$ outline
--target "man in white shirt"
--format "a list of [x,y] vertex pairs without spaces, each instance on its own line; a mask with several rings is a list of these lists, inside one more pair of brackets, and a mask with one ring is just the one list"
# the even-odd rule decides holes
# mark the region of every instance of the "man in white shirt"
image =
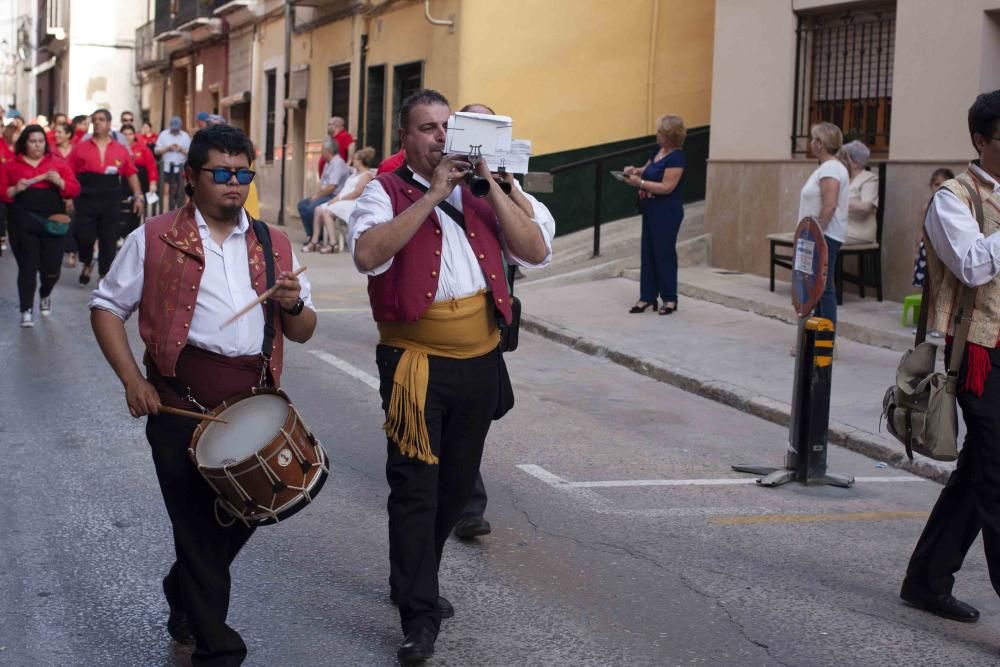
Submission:
[[484,160],[479,163],[480,175],[489,179],[490,190],[485,200],[474,197],[463,180],[470,167],[466,158],[442,155],[450,110],[447,100],[436,91],[422,89],[405,100],[400,107],[399,132],[408,163],[395,172],[381,174],[367,186],[349,220],[348,241],[357,269],[369,276],[369,298],[381,339],[376,351],[381,396],[386,413],[390,578],[390,598],[398,604],[404,639],[396,654],[403,665],[419,664],[431,657],[442,618],[453,616],[454,608],[439,594],[438,571],[445,543],[473,489],[487,432],[499,406],[506,374],[499,351],[497,319],[512,320],[509,292],[504,275],[505,262],[544,267],[551,257],[551,238],[542,224],[526,215],[493,181]]
[[[168,633],[180,643],[195,644],[193,665],[239,665],[248,653],[241,636],[226,623],[230,589],[229,566],[254,530],[238,520],[225,527],[216,520],[216,495],[186,454],[199,420],[160,412],[160,405],[191,411],[206,410],[263,384],[280,386],[285,338],[302,344],[312,336],[317,322],[308,278],[293,276],[298,264],[286,235],[249,218],[243,208],[254,173],[248,168],[255,156],[253,145],[243,132],[227,125],[199,131],[191,145],[186,171],[191,202],[177,213],[154,217],[129,235],[107,278],[102,280],[90,303],[92,327],[105,356],[124,386],[126,404],[133,417],[148,416],[146,433],[166,509],[172,525],[176,559],[162,585],[169,606]],[[145,345],[145,378],[136,364],[125,332],[124,321],[138,310],[140,335]],[[224,323],[268,289],[268,265],[272,265],[277,290],[265,304],[228,325]]]
[[347,164],[336,151],[336,145],[328,139],[323,143],[322,156],[325,163],[319,186],[313,196],[302,199],[297,206],[307,238],[307,247],[313,234],[315,212],[317,208],[333,199],[338,192],[349,175],[350,170]]
[[155,155],[161,159],[161,167],[163,172],[161,197],[162,203],[162,211],[166,212],[175,208],[174,203],[181,202],[180,183],[180,174],[187,158],[187,154],[191,143],[191,138],[182,128],[181,117],[173,116],[170,121],[168,129],[162,131],[158,136],[155,148]]
[[[947,359],[959,317],[970,323],[958,380],[957,396],[967,433],[956,467],[940,495],[910,559],[900,596],[908,603],[942,617],[963,622],[976,622],[980,612],[952,595],[955,576],[975,538],[982,532],[988,569],[994,590],[1000,595],[1000,374],[1000,217],[1000,90],[978,96],[967,117],[972,142],[980,157],[965,172],[941,185],[928,208],[924,225],[927,242],[930,300],[922,305],[929,310],[931,328],[948,332]],[[963,312],[959,305],[968,288],[976,288],[972,312]],[[983,226],[977,220],[977,208],[982,210]]]

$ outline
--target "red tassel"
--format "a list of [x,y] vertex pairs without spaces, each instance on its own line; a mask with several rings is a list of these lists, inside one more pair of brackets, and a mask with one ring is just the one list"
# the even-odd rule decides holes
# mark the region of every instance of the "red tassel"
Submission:
[[968,356],[967,371],[963,389],[977,397],[982,397],[984,391],[986,378],[992,367],[989,352],[986,348],[976,344],[968,344]]

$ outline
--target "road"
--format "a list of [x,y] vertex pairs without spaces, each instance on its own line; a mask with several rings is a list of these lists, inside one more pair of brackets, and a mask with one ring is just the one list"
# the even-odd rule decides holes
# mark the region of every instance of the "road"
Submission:
[[[475,542],[449,542],[441,572],[442,590],[458,611],[443,625],[432,665],[994,665],[999,661],[1000,603],[991,587],[978,541],[954,591],[984,613],[974,626],[945,621],[902,605],[896,595],[905,563],[940,486],[835,447],[830,454],[830,470],[860,477],[854,489],[804,487],[760,488],[728,469],[732,463],[780,464],[786,435],[782,428],[526,333],[509,359],[518,405],[490,432],[483,466],[494,533]],[[172,542],[140,421],[128,417],[120,386],[100,356],[87,323],[86,293],[67,272],[55,294],[53,315],[31,330],[18,329],[12,257],[0,258],[0,351],[2,358],[0,417],[4,463],[0,477],[0,665],[185,665],[188,653],[168,640],[160,581],[172,558]],[[248,665],[392,665],[400,638],[397,613],[389,603],[382,414],[372,380],[376,334],[367,309],[363,280],[351,272],[348,257],[307,256],[320,315],[319,333],[307,345],[288,347],[284,386],[332,458],[331,480],[312,506],[282,525],[260,529],[234,564],[230,621],[249,645]],[[140,350],[134,322],[129,326],[135,352]]]

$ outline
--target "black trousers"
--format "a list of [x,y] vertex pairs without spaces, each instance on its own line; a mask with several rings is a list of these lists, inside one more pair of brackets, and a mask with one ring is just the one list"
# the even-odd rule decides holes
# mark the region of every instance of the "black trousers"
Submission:
[[488,500],[481,472],[477,476],[472,493],[462,512],[462,516],[474,516],[481,517],[484,515]]
[[85,266],[93,262],[93,245],[96,240],[99,245],[99,275],[104,276],[109,271],[117,250],[117,241],[119,237],[120,195],[116,192],[103,196],[81,196],[75,201],[74,232],[77,242],[79,259]]
[[[386,475],[391,490],[388,501],[391,593],[398,602],[404,635],[422,626],[437,633],[441,624],[437,609],[439,567],[445,542],[461,514],[474,486],[485,441],[496,405],[498,392],[498,353],[492,352],[480,357],[462,360],[431,356],[429,360],[429,383],[425,407],[425,418],[433,452],[439,459],[439,465],[430,465],[403,455],[392,440],[387,441]],[[375,354],[380,376],[380,392],[385,410],[391,396],[393,375],[403,350],[379,345]]]
[[196,640],[196,648],[192,656],[192,665],[226,667],[240,665],[246,657],[247,649],[239,634],[226,624],[231,584],[229,567],[254,530],[237,521],[228,527],[221,527],[215,517],[214,505],[216,496],[192,463],[187,452],[197,422],[188,418],[163,414],[148,417],[146,432],[163,498],[173,529],[176,558],[164,581],[164,590],[169,603],[185,612]]
[[22,213],[11,209],[10,232],[10,244],[18,266],[17,285],[21,312],[33,310],[35,288],[40,285],[38,292],[41,298],[48,297],[59,279],[61,271],[64,237],[54,237],[44,234],[38,222],[28,218]]
[[993,367],[986,379],[984,393],[980,398],[960,390],[965,378],[967,359],[963,361],[960,373],[958,399],[968,431],[954,471],[942,491],[914,550],[906,574],[906,584],[931,594],[951,593],[955,574],[960,568],[971,545],[982,530],[988,570],[994,590],[1000,595],[1000,350],[992,349],[989,354]]

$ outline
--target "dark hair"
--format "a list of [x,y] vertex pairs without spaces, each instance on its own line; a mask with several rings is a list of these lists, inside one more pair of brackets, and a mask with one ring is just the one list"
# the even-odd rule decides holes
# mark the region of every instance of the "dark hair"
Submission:
[[120,113],[120,119],[123,119],[126,114],[131,115],[134,121],[135,114],[131,111],[125,110]]
[[1000,89],[992,92],[980,94],[969,109],[968,116],[968,124],[971,138],[974,144],[974,134],[979,134],[988,138],[992,137],[1000,120]]
[[125,130],[129,130],[133,132],[134,133],[136,132],[135,127],[131,124],[126,123],[121,126],[119,131],[124,132]]
[[61,116],[68,119],[68,117],[66,113],[62,112],[55,112],[52,117],[53,121]]
[[[249,138],[241,129],[228,125],[219,124],[210,126],[198,131],[194,136],[191,141],[185,166],[197,171],[207,163],[209,155],[209,151],[213,149],[229,155],[245,155],[252,165],[255,158],[255,150],[252,142]],[[185,186],[185,192],[190,196],[194,195],[190,183]]]
[[495,111],[487,105],[480,103],[471,103],[473,104],[468,104],[462,107],[459,111],[465,113],[470,112],[473,107],[482,107],[488,110],[491,115],[496,115]]
[[431,89],[422,89],[415,92],[402,101],[399,113],[399,127],[405,130],[408,129],[409,114],[415,106],[425,105],[440,104],[450,106],[449,102],[442,94],[435,90]]
[[66,135],[72,138],[74,134],[75,130],[73,126],[67,122],[65,123],[57,123],[53,129],[53,133],[57,129],[61,127]]
[[112,115],[109,110],[104,108],[101,108],[94,111],[91,115],[92,117],[101,114],[105,116],[108,122],[111,122],[112,118]]
[[74,126],[80,123],[85,121],[89,122],[90,117],[86,115],[77,115],[72,118],[72,123]]
[[25,155],[27,150],[27,143],[31,134],[36,133],[40,133],[43,138],[43,143],[44,147],[43,154],[49,154],[49,147],[44,128],[37,124],[30,124],[22,131],[15,144],[15,153],[19,155]]
[[950,180],[955,178],[953,171],[947,168],[936,168],[932,173],[930,179],[930,184],[933,185],[934,180],[941,176],[945,180]]

